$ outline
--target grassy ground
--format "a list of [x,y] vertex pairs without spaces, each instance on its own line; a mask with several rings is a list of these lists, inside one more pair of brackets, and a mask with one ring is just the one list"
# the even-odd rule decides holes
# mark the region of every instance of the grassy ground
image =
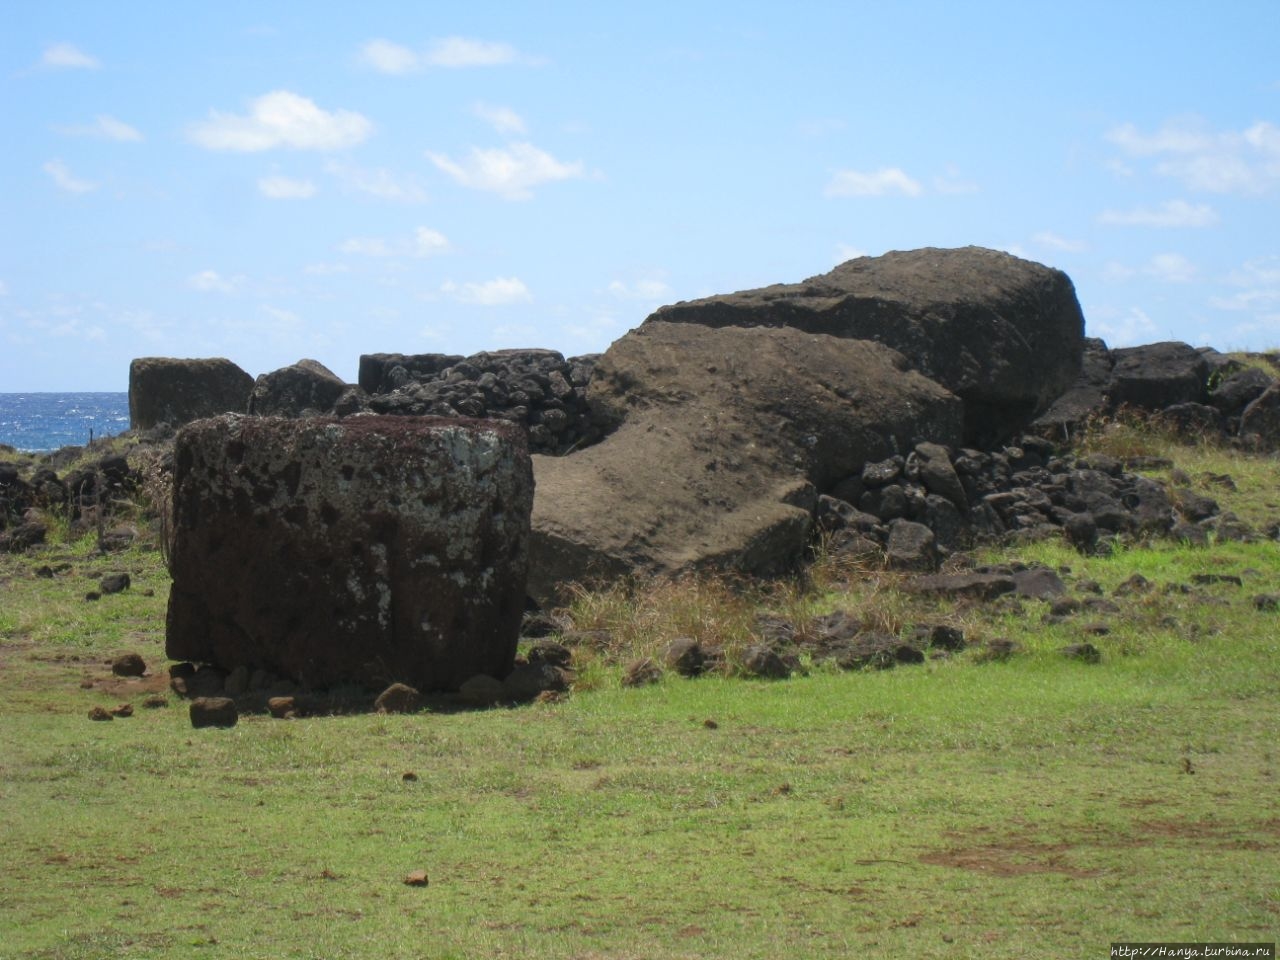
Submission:
[[[154,683],[111,680],[108,660],[133,649],[161,672],[166,574],[154,550],[98,558],[91,538],[0,563],[0,958],[284,958],[1105,957],[1111,940],[1275,940],[1280,924],[1280,802],[1276,794],[1280,613],[1256,610],[1253,596],[1280,592],[1280,544],[1158,545],[1087,559],[1048,543],[983,555],[983,562],[1018,560],[1059,567],[1076,597],[1093,581],[1120,610],[1046,626],[1042,601],[1002,601],[984,608],[908,598],[891,576],[822,568],[807,589],[783,585],[746,596],[708,582],[579,600],[581,626],[637,625],[622,649],[597,653],[568,701],[491,711],[325,717],[290,722],[247,716],[232,730],[192,730],[181,702],[143,710]],[[1005,662],[982,662],[974,651],[888,671],[841,673],[819,667],[782,683],[711,677],[622,690],[619,661],[681,633],[732,641],[760,608],[793,615],[847,608],[892,626],[944,621],[962,625],[971,641],[1011,638],[1022,651]],[[1253,524],[1272,518],[1280,471],[1274,461],[1177,448],[1176,465]],[[83,599],[105,572],[130,571],[132,590],[92,602]],[[1103,652],[1096,666],[1062,658],[1059,647],[1087,639]],[[133,717],[90,723],[90,707],[135,704]],[[1153,588],[1123,597],[1113,591],[1136,570]],[[1241,582],[1194,583],[1202,573],[1238,576]],[[1200,476],[1231,472],[1235,492]],[[430,876],[426,887],[402,882],[418,869]]]

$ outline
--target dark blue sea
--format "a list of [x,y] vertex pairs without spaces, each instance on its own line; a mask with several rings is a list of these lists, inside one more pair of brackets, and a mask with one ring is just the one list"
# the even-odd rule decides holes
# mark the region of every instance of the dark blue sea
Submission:
[[94,393],[0,393],[0,444],[7,444],[21,451],[42,452],[55,450],[64,446],[83,446],[93,439],[116,435],[128,429],[130,424],[127,392]]

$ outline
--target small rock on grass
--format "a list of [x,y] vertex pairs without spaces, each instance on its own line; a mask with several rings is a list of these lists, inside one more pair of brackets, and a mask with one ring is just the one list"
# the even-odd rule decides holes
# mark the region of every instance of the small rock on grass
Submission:
[[126,677],[142,677],[146,672],[146,664],[141,655],[134,653],[126,653],[114,659],[111,665],[112,673],[117,676]]
[[424,701],[419,691],[412,687],[402,683],[393,683],[376,698],[374,706],[377,712],[386,714],[395,713],[410,713],[421,709]]
[[297,717],[299,713],[296,701],[293,696],[277,696],[267,699],[268,710],[272,717],[278,719],[291,719]]
[[106,576],[100,581],[99,588],[103,595],[115,594],[127,590],[131,585],[131,579],[128,573],[114,573]]
[[429,880],[427,871],[423,870],[415,870],[404,877],[403,882],[406,886],[425,887],[429,885]]
[[1275,612],[1280,610],[1280,596],[1269,594],[1260,594],[1253,597],[1251,602],[1255,609],[1262,612]]
[[142,706],[146,709],[153,709],[164,708],[168,706],[168,699],[159,694],[152,694],[143,699]]
[[112,713],[105,708],[100,706],[95,706],[88,712],[88,719],[95,721],[110,721],[114,719]]
[[662,669],[651,658],[644,658],[633,661],[624,672],[621,682],[624,687],[639,687],[658,683],[662,677]]
[[1102,657],[1101,651],[1090,643],[1084,642],[1065,646],[1059,651],[1064,657],[1091,664],[1101,663]]
[[200,697],[192,701],[190,707],[190,720],[194,728],[212,727],[233,727],[238,721],[238,712],[234,700],[224,697]]
[[134,708],[132,704],[128,703],[124,703],[115,707],[110,710],[111,715],[115,717],[124,718],[132,717],[134,712]]

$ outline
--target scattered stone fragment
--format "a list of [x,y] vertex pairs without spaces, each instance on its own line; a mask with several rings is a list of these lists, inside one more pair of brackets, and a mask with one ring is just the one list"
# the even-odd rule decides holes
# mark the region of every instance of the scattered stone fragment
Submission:
[[666,666],[682,676],[691,678],[701,675],[705,668],[706,659],[701,645],[691,638],[683,637],[674,640],[669,644],[664,654],[664,661]]
[[417,774],[411,771],[407,771],[402,774],[401,779],[403,783],[416,782],[420,779]]
[[1260,594],[1253,597],[1251,601],[1254,608],[1259,611],[1264,612],[1275,612],[1280,610],[1280,596],[1272,594]]
[[40,567],[35,571],[35,575],[37,578],[48,579],[52,579],[54,576],[54,572],[51,567],[45,565]]
[[423,706],[423,699],[421,694],[417,689],[402,683],[393,683],[382,692],[376,699],[374,704],[376,712],[386,714],[399,714],[415,712]]
[[1192,580],[1194,584],[1199,585],[1229,584],[1238,587],[1243,587],[1243,582],[1240,576],[1229,574],[1202,573],[1193,575]]
[[1069,644],[1060,649],[1061,656],[1091,664],[1101,663],[1102,656],[1098,648],[1087,642]]
[[905,585],[907,591],[953,597],[965,597],[986,601],[1015,590],[1017,585],[1010,574],[981,573],[962,573],[958,574],[940,574],[916,578]]
[[1086,625],[1080,629],[1086,634],[1093,636],[1105,636],[1110,634],[1111,628],[1108,624],[1100,622],[1095,622]]
[[499,703],[504,699],[506,688],[503,682],[486,674],[478,674],[465,681],[460,685],[458,693],[461,700],[468,705],[479,707],[487,707]]
[[131,579],[129,573],[114,573],[106,576],[100,581],[99,588],[103,595],[109,595],[119,593],[128,589],[131,585]]
[[134,712],[134,708],[132,704],[128,703],[123,703],[111,709],[110,712],[113,716],[123,718],[133,717]]
[[1148,592],[1153,586],[1149,580],[1139,573],[1134,573],[1112,591],[1114,596],[1129,596]]
[[85,600],[88,602],[95,602],[101,600],[101,594],[96,591],[90,591],[85,596]]
[[1041,567],[1013,572],[1015,591],[1018,595],[1030,598],[1047,600],[1060,596],[1066,592],[1065,584],[1056,572],[1048,568]]
[[233,727],[238,721],[238,711],[234,700],[226,697],[198,697],[191,702],[189,710],[190,722],[194,728],[215,727]]
[[563,668],[544,662],[518,662],[505,679],[503,699],[518,702],[532,701],[545,691],[568,692],[572,679],[572,674]]
[[142,702],[142,707],[146,709],[156,709],[168,707],[168,699],[159,694],[150,694]]
[[423,870],[416,870],[405,876],[403,883],[408,886],[417,887],[425,887],[429,885],[429,880],[427,871]]
[[742,660],[742,669],[746,676],[769,679],[784,679],[790,676],[791,669],[783,658],[771,648],[761,645],[757,645],[749,648],[744,652]]
[[278,719],[290,719],[298,716],[297,702],[293,696],[276,696],[267,699],[267,708],[272,717]]
[[549,664],[556,667],[567,669],[571,667],[573,656],[572,651],[563,644],[545,639],[532,644],[526,656],[527,661],[532,664]]
[[621,680],[622,686],[632,688],[650,685],[660,682],[663,672],[660,666],[650,658],[642,658],[634,661],[628,665]]
[[126,677],[141,677],[145,675],[147,666],[140,654],[130,652],[113,659],[111,666],[112,673],[117,676]]
[[95,706],[89,711],[88,716],[90,720],[97,721],[110,721],[114,719],[112,713],[105,708],[100,706]]

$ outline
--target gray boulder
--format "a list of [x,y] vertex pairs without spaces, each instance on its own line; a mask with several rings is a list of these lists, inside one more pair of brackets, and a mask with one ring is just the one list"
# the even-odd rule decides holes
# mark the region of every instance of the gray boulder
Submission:
[[1209,363],[1198,350],[1183,342],[1163,342],[1140,346],[1114,349],[1111,353],[1113,363],[1108,391],[1111,408],[1126,406],[1153,411],[1184,403],[1203,403],[1207,398]]
[[303,359],[290,366],[259,376],[253,386],[248,403],[248,413],[260,416],[296,417],[307,415],[331,414],[348,387],[338,376],[315,360]]
[[188,359],[146,357],[133,360],[130,365],[128,390],[131,428],[137,430],[150,429],[162,424],[178,427],[195,420],[230,412],[245,412],[254,383],[253,378],[234,363],[224,358]]
[[190,424],[177,436],[166,649],[171,659],[199,661],[229,671],[239,667],[262,669],[315,688],[350,683],[379,689],[395,681],[426,691],[453,689],[476,674],[504,677],[512,668],[524,603],[532,477],[523,432],[513,424],[416,418],[289,419],[225,416]]
[[861,469],[862,463],[910,450],[924,439],[954,445],[961,434],[961,405],[953,395],[909,368],[903,356],[879,344],[805,333],[792,328],[724,328],[649,322],[618,340],[597,364],[589,396],[605,440],[566,457],[534,457],[537,491],[534,505],[530,593],[540,601],[555,601],[561,584],[635,573],[659,574],[688,569],[726,569],[764,575],[794,566],[807,546],[818,490]]
[[923,249],[855,259],[800,283],[782,284],[662,307],[645,322],[693,323],[713,327],[741,326],[790,327],[813,333],[881,342],[901,352],[917,370],[958,395],[964,402],[965,441],[977,446],[1008,437],[1047,409],[1075,381],[1080,372],[1084,322],[1071,280],[1062,272],[994,250],[968,247],[959,249]]

